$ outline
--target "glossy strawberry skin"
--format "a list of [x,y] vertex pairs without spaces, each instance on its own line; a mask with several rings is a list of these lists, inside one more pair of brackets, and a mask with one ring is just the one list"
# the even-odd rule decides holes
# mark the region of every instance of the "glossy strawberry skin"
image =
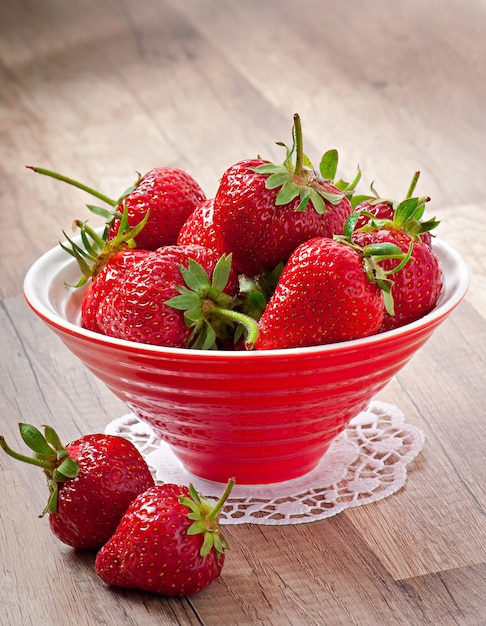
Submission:
[[164,484],[149,489],[134,500],[125,514],[112,538],[102,548],[96,557],[95,570],[102,580],[107,584],[120,587],[142,590],[170,596],[191,595],[199,592],[220,576],[224,561],[224,554],[217,555],[213,548],[204,558],[200,554],[203,538],[202,534],[188,535],[187,531],[192,522],[188,517],[189,509],[178,501],[180,496],[189,497],[188,487],[171,484]]
[[[263,269],[271,270],[281,262],[286,262],[293,251],[299,244],[314,237],[330,237],[343,231],[344,222],[352,210],[349,200],[345,196],[337,206],[326,202],[326,213],[318,214],[309,202],[305,211],[295,211],[300,201],[296,199],[283,206],[276,206],[278,189],[267,189],[265,185],[268,177],[251,170],[267,162],[259,159],[239,161],[225,171],[222,178],[214,200],[214,226],[217,236],[221,240],[224,252],[233,254],[233,263],[238,271],[249,276],[257,276]],[[333,185],[322,183],[326,191],[340,193]]]
[[199,204],[183,225],[178,235],[177,244],[182,245],[195,244],[204,246],[221,252],[223,248],[214,227],[214,199],[210,198]]
[[[180,229],[185,221],[194,210],[206,197],[196,180],[184,171],[177,168],[167,167],[160,167],[148,171],[140,180],[136,188],[127,195],[124,201],[128,214],[128,223],[131,229],[143,220],[148,210],[150,211],[147,223],[142,231],[136,238],[138,249],[154,250],[162,246],[175,244]],[[110,228],[107,238],[112,239],[118,232],[119,220],[115,219]],[[118,211],[123,213],[123,205],[119,204]]]
[[[411,258],[405,266],[396,273],[389,275],[393,282],[392,295],[394,303],[395,316],[385,315],[381,329],[383,331],[399,327],[419,319],[432,310],[435,306],[442,290],[442,273],[439,262],[428,242],[418,238],[414,239],[400,229],[381,229],[362,232],[355,232],[352,240],[360,246],[364,246],[369,244],[390,242],[398,246],[405,254],[413,240],[413,249]],[[382,269],[390,270],[397,266],[400,261],[390,259],[381,262]]]
[[49,515],[50,527],[54,534],[64,543],[78,549],[98,549],[111,537],[132,500],[149,488],[154,485],[154,480],[144,459],[132,443],[118,436],[98,434],[84,436],[66,446],[70,456],[79,462],[79,475],[67,480],[60,485],[57,511]]
[[380,328],[384,314],[383,292],[365,274],[361,255],[355,250],[342,243],[323,237],[312,239],[298,246],[287,262],[276,288],[259,321],[259,335],[255,345],[256,349],[292,348],[326,344],[354,339],[375,334]]
[[136,250],[124,250],[114,253],[93,280],[89,283],[84,292],[81,304],[81,322],[83,327],[89,330],[100,333],[102,330],[97,320],[98,310],[100,306],[115,284],[118,284],[132,267],[149,253],[148,251],[135,249]]
[[[150,253],[132,268],[111,290],[98,309],[97,322],[104,334],[126,340],[168,347],[186,347],[191,332],[185,323],[183,313],[165,304],[167,300],[177,295],[176,286],[183,282],[179,268],[180,264],[187,266],[189,259],[194,259],[211,275],[220,256],[218,252],[199,245],[174,246],[162,247]],[[238,290],[238,280],[236,272],[232,271],[225,292],[232,296],[236,295]]]

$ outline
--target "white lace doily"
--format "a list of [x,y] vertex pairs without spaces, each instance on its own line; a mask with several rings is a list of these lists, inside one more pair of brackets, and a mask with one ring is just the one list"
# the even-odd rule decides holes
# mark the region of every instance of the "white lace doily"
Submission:
[[[279,525],[305,523],[320,520],[335,515],[345,509],[362,505],[382,499],[396,492],[404,485],[407,475],[406,467],[421,450],[424,442],[424,434],[419,428],[404,423],[404,414],[394,405],[373,400],[368,408],[352,420],[345,431],[338,436],[326,453],[316,469],[302,477],[285,482],[261,485],[235,485],[220,518],[222,524],[252,523],[266,525]],[[132,414],[128,414],[109,423],[105,432],[122,436],[132,441],[142,454],[151,468],[157,483],[193,484],[200,493],[216,501],[224,491],[224,485],[198,478],[186,471],[167,444],[159,439],[148,425]]]

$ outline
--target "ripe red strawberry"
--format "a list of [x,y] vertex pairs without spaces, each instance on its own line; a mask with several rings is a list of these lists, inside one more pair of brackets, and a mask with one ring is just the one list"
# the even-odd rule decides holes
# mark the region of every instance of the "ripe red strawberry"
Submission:
[[220,251],[222,251],[222,245],[217,236],[213,223],[214,199],[212,198],[200,203],[183,225],[179,233],[177,241],[177,245],[197,244]]
[[[159,167],[151,170],[145,174],[135,186],[123,199],[118,208],[120,215],[126,206],[128,217],[128,226],[133,229],[144,217],[149,211],[149,218],[146,226],[136,238],[137,247],[149,250],[154,250],[162,246],[176,244],[179,231],[186,220],[206,197],[203,191],[194,178],[184,171],[174,167]],[[108,239],[115,237],[119,228],[119,218],[112,222],[108,235]]]
[[71,239],[65,232],[66,242],[60,244],[62,248],[77,260],[82,275],[75,286],[80,287],[87,284],[81,303],[81,323],[84,328],[96,332],[103,332],[97,320],[99,308],[104,302],[112,287],[120,282],[131,267],[151,252],[146,250],[132,249],[135,245],[134,238],[146,224],[147,216],[131,231],[128,226],[126,209],[120,222],[118,235],[110,240],[106,239],[107,228],[101,236],[86,223],[76,219],[74,226],[80,229],[80,239],[79,243]]
[[[385,307],[379,268],[376,264],[376,248],[368,258],[364,252],[339,241],[321,237],[312,239],[298,246],[285,266],[275,290],[258,323],[259,334],[255,344],[256,349],[290,348],[325,344],[361,338],[377,333],[383,321]],[[387,246],[382,253],[395,255],[397,250]]]
[[[300,243],[317,236],[331,237],[336,233],[342,233],[345,220],[352,211],[351,204],[345,193],[323,175],[316,173],[303,153],[301,129],[299,115],[294,115],[294,144],[291,150],[287,149],[287,155],[283,164],[278,165],[259,159],[241,161],[228,168],[223,175],[214,200],[214,227],[217,237],[221,240],[224,252],[232,253],[234,266],[242,274],[254,276],[265,270],[271,270],[281,262],[286,262],[293,251]],[[292,162],[294,151],[296,155],[295,167]]]
[[150,253],[128,271],[123,279],[113,286],[98,309],[97,323],[105,334],[127,340],[169,347],[187,347],[207,349],[215,349],[219,340],[225,340],[233,333],[235,324],[240,320],[246,324],[249,320],[234,310],[238,302],[238,278],[231,266],[231,259],[211,249],[196,245],[181,246],[167,246]]
[[[371,229],[364,231],[356,231],[352,237],[353,241],[360,246],[368,246],[376,244],[390,243],[397,246],[406,254],[411,249],[411,255],[406,264],[400,269],[393,273],[393,284],[391,290],[394,308],[393,312],[386,314],[381,327],[382,331],[393,329],[421,318],[435,307],[442,289],[442,273],[438,259],[429,244],[418,236],[414,237],[399,228],[390,228]],[[382,261],[383,270],[390,272],[394,270],[399,262],[392,259]]]
[[99,333],[103,332],[98,322],[98,314],[99,308],[104,302],[114,285],[117,285],[134,266],[139,261],[151,252],[150,251],[134,249],[136,250],[123,250],[113,253],[107,262],[88,285],[83,295],[81,306],[81,318],[82,326],[87,329]]
[[195,179],[183,170],[171,167],[161,167],[152,169],[142,176],[116,200],[78,181],[47,169],[33,166],[26,166],[34,171],[62,181],[79,188],[109,205],[111,209],[88,205],[91,212],[104,218],[109,226],[104,238],[113,239],[120,233],[120,220],[126,211],[128,229],[133,230],[143,219],[147,218],[143,231],[137,233],[135,238],[136,246],[141,249],[154,250],[161,246],[176,244],[180,228],[198,205],[207,198]]
[[144,459],[132,443],[118,436],[99,434],[86,435],[63,447],[54,430],[46,425],[44,435],[36,428],[27,424],[19,424],[22,439],[34,453],[31,458],[15,452],[7,445],[4,438],[0,435],[0,446],[12,457],[42,468],[46,476],[50,494],[48,503],[42,515],[48,513],[51,530],[64,543],[78,549],[97,549],[111,537],[131,501],[154,484],[153,478]]
[[221,534],[218,523],[219,514],[234,484],[233,478],[228,484],[220,500],[215,505],[198,494],[192,485],[188,487],[172,484],[166,484],[154,487],[137,497],[129,507],[112,538],[100,549],[95,562],[95,571],[106,584],[125,588],[136,589],[171,596],[192,595],[202,590],[220,576],[228,546]]

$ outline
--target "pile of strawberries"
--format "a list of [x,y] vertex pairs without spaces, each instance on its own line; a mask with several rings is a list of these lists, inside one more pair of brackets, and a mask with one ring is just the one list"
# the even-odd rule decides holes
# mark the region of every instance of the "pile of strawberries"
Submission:
[[86,435],[65,446],[51,427],[45,425],[43,433],[31,424],[21,423],[19,427],[22,439],[33,454],[26,456],[13,450],[0,434],[0,447],[11,457],[41,468],[46,476],[49,490],[48,504],[40,517],[48,513],[51,530],[60,541],[78,550],[96,550],[95,572],[108,585],[174,596],[192,595],[205,588],[220,576],[228,546],[220,531],[218,520],[221,511],[235,481],[230,479],[220,499],[214,503],[203,497],[191,486],[169,484],[155,485],[151,471],[137,448],[129,441],[119,436],[100,434]]
[[116,201],[73,180],[41,168],[31,168],[79,186],[110,205],[110,209],[88,206],[107,221],[105,231],[101,235],[85,222],[76,221],[82,237],[76,241],[68,237],[63,247],[78,260],[83,275],[78,285],[87,284],[82,303],[82,325],[87,329],[126,340],[168,347],[229,350],[262,350],[311,346],[356,339],[391,330],[420,318],[435,307],[442,288],[442,272],[431,243],[430,231],[439,222],[422,219],[428,197],[414,197],[417,172],[404,199],[398,203],[380,198],[373,188],[368,196],[355,193],[361,175],[359,170],[351,183],[336,179],[338,156],[335,150],[326,151],[316,171],[304,153],[300,117],[294,115],[293,141],[281,165],[260,158],[240,161],[224,171],[214,198],[207,198],[197,182],[187,173],[172,167],[157,168],[144,175]]

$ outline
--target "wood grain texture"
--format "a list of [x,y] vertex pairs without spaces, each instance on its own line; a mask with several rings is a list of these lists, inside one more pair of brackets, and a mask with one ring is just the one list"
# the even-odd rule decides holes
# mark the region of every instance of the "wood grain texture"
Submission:
[[276,141],[289,142],[293,112],[302,114],[306,151],[315,162],[325,148],[336,147],[340,154],[340,174],[349,179],[360,165],[365,190],[373,180],[382,195],[401,198],[415,170],[422,172],[417,192],[431,195],[428,211],[442,221],[437,233],[464,256],[471,274],[470,290],[462,305],[379,396],[403,409],[408,422],[424,429],[425,448],[412,464],[404,488],[388,499],[344,512],[323,522],[286,527],[228,526],[225,532],[232,547],[221,578],[194,598],[172,599],[106,588],[93,572],[94,555],[75,552],[60,544],[49,532],[47,519],[38,519],[46,493],[43,475],[0,455],[0,571],[0,625],[249,625],[287,625],[374,626],[378,624],[480,626],[486,623],[486,463],[485,459],[486,239],[484,190],[486,73],[486,6],[482,0],[394,0],[315,1],[153,0],[77,0],[1,0],[0,17],[0,432],[19,448],[18,421],[55,425],[66,441],[100,429],[126,409],[30,311],[21,294],[26,269],[43,252],[55,245],[74,218],[85,216],[88,195],[24,169],[29,163],[59,170],[116,197],[142,172],[159,165],[175,165],[192,173],[210,196],[227,166],[245,157],[283,157]]

